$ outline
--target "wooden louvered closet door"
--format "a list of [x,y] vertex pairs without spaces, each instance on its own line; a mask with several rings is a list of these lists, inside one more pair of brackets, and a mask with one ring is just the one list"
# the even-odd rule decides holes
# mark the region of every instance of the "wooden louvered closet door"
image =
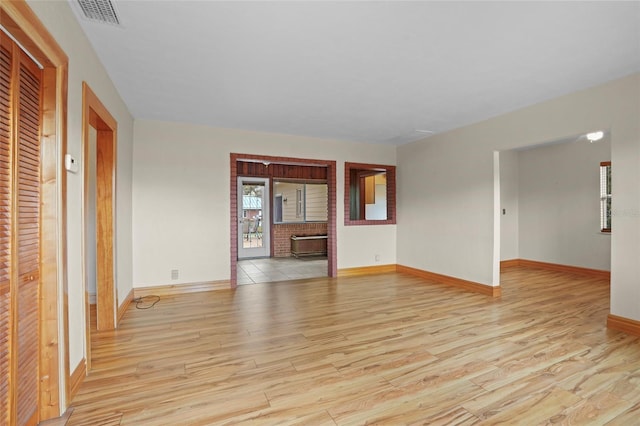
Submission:
[[38,66],[5,35],[1,33],[0,54],[0,160],[2,167],[0,178],[0,304],[2,308],[0,315],[0,373],[2,377],[2,386],[0,390],[0,413],[6,413],[6,418],[0,418],[0,424],[36,424],[38,420],[38,371],[40,252],[40,157],[41,85],[42,73]]

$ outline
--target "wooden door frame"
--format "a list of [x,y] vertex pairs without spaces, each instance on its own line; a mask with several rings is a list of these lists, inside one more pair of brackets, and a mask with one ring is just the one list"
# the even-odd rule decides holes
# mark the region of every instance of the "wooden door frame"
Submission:
[[86,366],[90,368],[91,359],[90,354],[91,340],[89,296],[87,291],[86,266],[86,245],[89,183],[89,131],[91,127],[97,129],[96,153],[96,249],[97,327],[98,331],[115,329],[117,325],[117,290],[115,284],[114,242],[116,149],[117,141],[117,122],[91,89],[87,83],[83,82],[82,88],[83,110],[82,126],[83,130],[83,177],[82,256],[83,286],[85,298],[87,353]]
[[[24,0],[0,1],[0,20],[3,26],[43,67],[42,92],[41,154],[40,283],[39,314],[39,351],[38,420],[43,421],[60,416],[62,409],[66,408],[69,394],[68,294],[66,264],[66,178],[63,161],[67,143],[67,106],[68,60],[67,56]],[[63,365],[64,377],[60,377],[60,366]],[[58,331],[61,327],[64,335],[60,337]]]
[[327,236],[328,277],[337,277],[337,225],[336,202],[336,161],[330,160],[319,160],[249,154],[230,153],[230,287],[233,289],[237,287],[237,265],[238,243],[238,189],[237,180],[238,176],[237,161],[246,160],[285,164],[289,163],[296,164],[327,167],[328,205]]

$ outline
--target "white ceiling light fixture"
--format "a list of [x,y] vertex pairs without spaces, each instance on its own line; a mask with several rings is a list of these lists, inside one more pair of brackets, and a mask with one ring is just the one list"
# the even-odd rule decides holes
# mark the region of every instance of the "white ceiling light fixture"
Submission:
[[594,143],[600,140],[604,137],[604,132],[602,131],[595,131],[597,132],[592,132],[587,134],[586,137],[589,141],[590,143]]
[[120,19],[113,3],[109,0],[77,0],[79,6],[83,13],[84,17],[89,20],[114,25],[120,25]]

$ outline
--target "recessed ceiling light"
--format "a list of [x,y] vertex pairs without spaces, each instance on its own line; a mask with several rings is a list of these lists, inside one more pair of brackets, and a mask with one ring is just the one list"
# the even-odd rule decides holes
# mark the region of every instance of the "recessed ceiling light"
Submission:
[[586,136],[588,140],[592,143],[593,143],[600,140],[604,137],[604,132],[602,131],[598,131],[596,132],[588,133]]

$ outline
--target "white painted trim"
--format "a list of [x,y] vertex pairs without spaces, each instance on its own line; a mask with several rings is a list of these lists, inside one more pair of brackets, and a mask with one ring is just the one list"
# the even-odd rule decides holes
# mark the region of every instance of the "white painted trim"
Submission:
[[492,267],[493,271],[492,276],[492,286],[500,286],[500,264],[501,242],[501,206],[500,183],[500,155],[499,151],[493,151],[493,174],[494,178],[493,187],[494,200],[493,205],[493,262]]
[[[261,257],[268,257],[271,255],[270,246],[270,202],[271,194],[268,178],[257,178],[242,176],[238,176],[237,188],[238,206],[237,212],[238,218],[238,247],[237,251],[238,259],[244,258]],[[242,248],[243,242],[243,221],[246,219],[242,217],[243,213],[243,189],[242,191],[243,182],[254,182],[264,184],[264,192],[262,202],[262,247],[258,248]]]

